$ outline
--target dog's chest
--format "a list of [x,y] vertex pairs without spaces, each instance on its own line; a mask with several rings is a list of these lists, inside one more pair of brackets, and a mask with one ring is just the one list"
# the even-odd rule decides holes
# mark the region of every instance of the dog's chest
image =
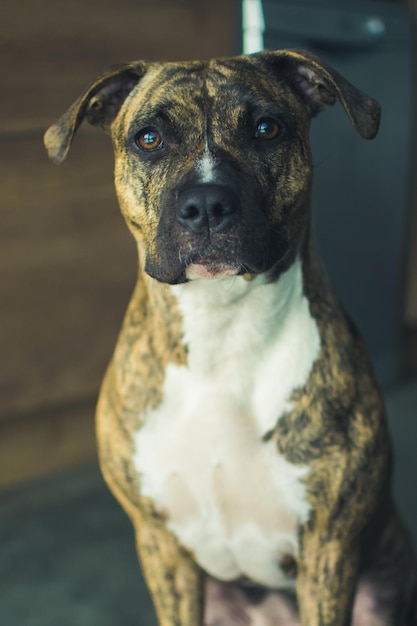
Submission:
[[137,434],[135,464],[140,476],[141,492],[153,500],[157,508],[166,515],[168,526],[183,545],[192,551],[197,563],[212,575],[224,581],[244,576],[267,586],[278,587],[291,584],[281,570],[280,561],[289,555],[297,555],[297,533],[299,524],[308,518],[309,508],[302,479],[308,472],[308,467],[293,465],[281,457],[273,440],[263,441],[264,435],[273,428],[282,414],[291,409],[290,400],[293,390],[304,385],[319,352],[320,343],[316,325],[310,315],[307,302],[301,293],[300,269],[297,265],[281,279],[281,297],[265,286],[258,288],[239,283],[220,284],[200,285],[185,285],[189,292],[179,295],[184,317],[185,339],[189,346],[188,367],[167,366],[163,399],[159,407],[145,416],[144,424]]

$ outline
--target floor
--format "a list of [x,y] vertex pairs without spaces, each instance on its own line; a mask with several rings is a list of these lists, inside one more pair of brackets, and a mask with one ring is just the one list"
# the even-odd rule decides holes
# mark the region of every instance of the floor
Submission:
[[[136,560],[130,523],[108,492],[96,467],[89,467],[81,470],[1,493],[0,542],[1,548],[0,571],[0,625],[5,626],[156,626],[149,598]],[[417,464],[417,381],[386,394],[391,427],[397,455],[395,487],[400,508],[417,542],[417,494],[416,490]]]

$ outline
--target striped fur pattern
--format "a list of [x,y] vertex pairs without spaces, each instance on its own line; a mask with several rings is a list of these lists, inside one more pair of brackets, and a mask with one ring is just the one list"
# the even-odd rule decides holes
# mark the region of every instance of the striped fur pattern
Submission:
[[312,167],[308,136],[310,119],[339,100],[355,130],[370,140],[378,131],[379,105],[317,59],[305,52],[282,50],[247,56],[182,63],[132,63],[113,69],[99,77],[47,133],[44,140],[51,158],[58,164],[65,158],[76,130],[84,118],[111,134],[115,153],[115,185],[122,213],[138,247],[139,267],[137,282],[100,395],[96,417],[101,468],[108,485],[134,524],[139,558],[162,626],[417,626],[416,571],[412,548],[391,499],[391,452],[383,404],[363,342],[337,301],[312,243],[310,206]]

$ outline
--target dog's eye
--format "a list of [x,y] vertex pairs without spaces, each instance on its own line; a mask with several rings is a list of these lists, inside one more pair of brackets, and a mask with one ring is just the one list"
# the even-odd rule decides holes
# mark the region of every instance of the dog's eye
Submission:
[[159,148],[163,145],[163,141],[161,135],[157,129],[151,127],[147,127],[138,133],[135,137],[135,141],[139,148],[146,151],[150,151],[155,150]]
[[275,120],[271,118],[263,118],[257,122],[255,137],[260,139],[271,140],[277,138],[281,131],[281,127],[279,123]]

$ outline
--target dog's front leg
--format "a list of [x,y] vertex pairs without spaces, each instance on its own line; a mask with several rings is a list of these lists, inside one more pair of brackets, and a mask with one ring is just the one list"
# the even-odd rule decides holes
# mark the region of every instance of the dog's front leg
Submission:
[[297,587],[297,595],[300,613],[300,619],[302,626],[348,626],[351,622],[351,612],[356,585],[356,581],[359,558],[359,551],[356,545],[339,540],[333,540],[329,537],[313,530],[307,528],[302,534],[300,558],[298,564]]
[[137,546],[145,578],[149,587],[160,626],[202,626],[203,614],[203,574],[170,533],[159,520],[141,518],[134,521]]

